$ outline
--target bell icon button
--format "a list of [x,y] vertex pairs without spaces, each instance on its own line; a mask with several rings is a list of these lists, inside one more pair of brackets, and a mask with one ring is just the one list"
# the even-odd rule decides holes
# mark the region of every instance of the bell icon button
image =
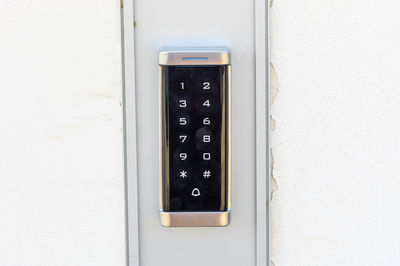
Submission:
[[200,196],[200,190],[198,188],[194,188],[191,194],[193,197],[197,197]]

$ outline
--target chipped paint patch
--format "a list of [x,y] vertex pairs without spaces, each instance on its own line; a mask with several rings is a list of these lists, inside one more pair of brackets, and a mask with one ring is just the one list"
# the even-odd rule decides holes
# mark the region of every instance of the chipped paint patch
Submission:
[[[276,96],[278,95],[279,91],[279,85],[277,75],[274,67],[272,63],[270,65],[270,106],[272,106],[274,102]],[[270,175],[271,179],[270,184],[271,188],[270,199],[272,202],[274,193],[278,190],[278,185],[277,181],[274,176],[274,158],[272,148],[270,150]],[[276,127],[276,123],[275,118],[274,120],[271,114],[270,116],[270,132],[274,131]]]

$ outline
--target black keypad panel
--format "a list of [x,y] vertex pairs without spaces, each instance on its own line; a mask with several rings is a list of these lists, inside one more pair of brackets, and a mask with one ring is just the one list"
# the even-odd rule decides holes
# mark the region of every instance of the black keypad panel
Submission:
[[172,212],[189,211],[226,211],[226,142],[227,110],[226,76],[227,66],[223,65],[211,66],[162,66],[163,113],[164,125],[164,142],[165,146],[163,158],[164,162],[164,201],[165,199],[164,210]]

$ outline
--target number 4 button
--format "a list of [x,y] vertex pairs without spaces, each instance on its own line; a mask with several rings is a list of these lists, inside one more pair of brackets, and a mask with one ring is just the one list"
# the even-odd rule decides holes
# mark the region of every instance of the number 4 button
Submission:
[[210,107],[211,106],[210,101],[208,98],[203,104],[203,106]]

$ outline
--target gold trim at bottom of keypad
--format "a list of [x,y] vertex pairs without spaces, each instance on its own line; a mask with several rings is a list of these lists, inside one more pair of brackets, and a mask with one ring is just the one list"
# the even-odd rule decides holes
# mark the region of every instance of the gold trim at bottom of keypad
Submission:
[[162,211],[160,212],[161,224],[167,227],[214,227],[227,226],[230,221],[230,210],[223,212],[166,212]]

